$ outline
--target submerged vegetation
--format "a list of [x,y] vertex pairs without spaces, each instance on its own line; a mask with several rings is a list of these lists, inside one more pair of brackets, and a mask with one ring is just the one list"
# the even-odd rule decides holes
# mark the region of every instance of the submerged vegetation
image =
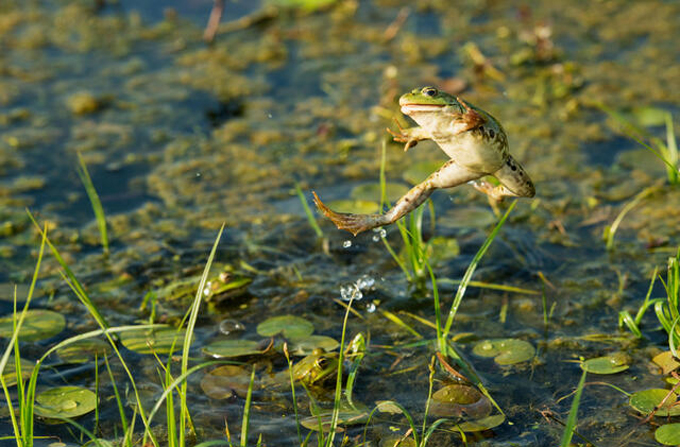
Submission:
[[[679,5],[674,2],[448,2],[353,1],[169,2],[93,1],[18,2],[0,2],[0,366],[2,442],[23,447],[54,441],[102,446],[433,446],[675,445],[679,444],[680,290],[680,160],[677,146]],[[409,127],[396,104],[401,93],[429,84],[484,107],[505,126],[512,152],[536,182],[536,198],[495,204],[467,185],[434,193],[425,204],[393,225],[353,238],[315,216],[308,203],[311,185],[339,212],[379,213],[447,160],[434,144],[423,142],[404,153],[384,128]],[[221,7],[222,21],[203,29],[211,8]]]

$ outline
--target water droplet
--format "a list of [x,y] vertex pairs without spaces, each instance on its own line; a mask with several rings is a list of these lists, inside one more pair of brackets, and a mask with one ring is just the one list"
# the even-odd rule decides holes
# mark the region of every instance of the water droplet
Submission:
[[343,243],[343,248],[350,248],[352,245],[352,241],[350,240],[345,240]]
[[236,320],[232,319],[225,319],[219,323],[219,331],[224,334],[227,335],[231,334],[245,330],[245,326],[240,322]]
[[372,239],[374,242],[378,242],[380,240],[380,236],[376,234],[376,235],[373,236]]
[[366,311],[370,313],[374,313],[376,309],[376,305],[373,303],[368,303],[366,307]]
[[196,175],[197,178],[201,176],[201,173],[199,172],[197,172]]
[[342,300],[347,301],[352,299],[357,300],[361,300],[363,297],[363,293],[357,288],[356,284],[347,284],[340,287],[340,291]]
[[205,296],[209,296],[211,293],[211,288],[212,282],[208,281],[205,286],[203,290],[203,295]]
[[268,113],[267,116],[270,120],[271,119],[273,118],[273,115],[270,113]]
[[381,228],[379,234],[380,238],[385,238],[387,234],[387,231],[383,228]]
[[370,289],[375,283],[375,279],[370,276],[366,274],[364,274],[357,280],[356,285],[357,289],[361,290]]

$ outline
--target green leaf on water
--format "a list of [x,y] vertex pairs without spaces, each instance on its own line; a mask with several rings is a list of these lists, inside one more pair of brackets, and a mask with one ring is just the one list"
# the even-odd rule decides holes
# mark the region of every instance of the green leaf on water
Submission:
[[436,266],[441,262],[453,259],[460,254],[459,244],[455,238],[435,237],[428,241],[425,251],[428,259],[431,266]]
[[486,228],[496,223],[496,218],[494,214],[486,208],[478,207],[461,207],[448,210],[445,214],[446,225],[453,228]]
[[[65,317],[59,313],[48,310],[35,309],[37,310],[27,310],[25,319],[19,335],[20,341],[36,341],[50,338],[62,332],[66,325]],[[13,333],[13,315],[10,315],[0,318],[0,337],[11,338]]]
[[505,416],[502,414],[496,414],[481,418],[476,420],[468,421],[458,424],[458,427],[465,432],[475,432],[488,430],[492,428],[496,427],[502,424],[505,420]]
[[581,368],[587,372],[597,374],[615,374],[623,371],[629,368],[630,357],[622,353],[616,353],[610,355],[589,359],[581,363]]
[[426,179],[431,174],[437,170],[443,165],[444,161],[421,161],[423,162],[418,162],[411,165],[402,173],[402,178],[409,183],[415,185],[420,183]]
[[[350,195],[351,199],[375,202],[380,202],[381,194],[381,187],[380,183],[371,183],[360,185],[352,189]],[[399,183],[386,183],[386,199],[390,202],[394,203],[405,194],[407,193],[409,189],[406,185]]]
[[272,317],[260,323],[257,327],[257,333],[262,336],[269,337],[281,334],[286,338],[291,339],[307,337],[313,333],[314,329],[313,324],[307,320],[301,317],[290,315],[283,315],[281,316]]
[[305,356],[311,354],[316,348],[321,348],[328,352],[332,351],[338,348],[339,342],[331,337],[320,335],[310,335],[306,337],[296,338],[291,339],[291,343],[290,350],[293,355]]
[[261,354],[262,352],[259,348],[260,344],[258,342],[250,340],[222,340],[209,344],[202,348],[204,354],[217,358],[228,358]]
[[328,206],[333,210],[337,212],[344,213],[373,214],[379,211],[379,205],[377,202],[362,200],[338,200],[329,202]]
[[36,400],[35,413],[40,416],[51,419],[74,418],[85,414],[94,410],[96,406],[96,394],[86,388],[75,386],[64,386],[49,389],[36,395]]
[[168,327],[169,328],[152,329],[143,329],[123,332],[119,334],[122,344],[129,350],[142,354],[165,354],[169,353],[174,344],[173,352],[176,352],[182,348],[185,336],[185,330],[178,331],[176,328]]
[[[0,283],[0,300],[3,301],[14,302],[15,284],[11,283]],[[16,284],[16,294],[17,302],[22,303],[25,301],[29,290],[29,286],[22,284]]]
[[380,438],[379,447],[396,447],[394,446],[402,447],[417,447],[415,442],[412,436],[408,436],[405,440],[402,434],[388,434]]
[[665,399],[664,404],[656,411],[655,416],[659,417],[674,416],[680,415],[680,405],[676,405],[678,396],[673,393],[666,399],[670,391],[665,389],[649,389],[633,393],[630,398],[629,404],[636,410],[644,414],[649,414]]
[[652,362],[662,368],[662,375],[666,375],[680,367],[680,363],[675,359],[670,351],[665,351],[653,357]]
[[484,357],[494,357],[494,361],[500,365],[509,365],[530,360],[535,354],[535,349],[531,344],[525,341],[516,339],[498,339],[494,340],[486,340],[475,345],[473,349],[473,354]]
[[111,348],[110,344],[102,340],[90,338],[92,339],[84,339],[76,341],[58,349],[56,351],[63,363],[87,363],[94,360],[95,356],[100,360],[109,355]]
[[655,432],[655,437],[656,441],[662,444],[667,445],[680,445],[680,423],[673,423],[669,424],[666,424],[658,428]]
[[452,384],[444,387],[436,391],[432,396],[430,407],[430,414],[442,417],[461,417],[465,416],[475,418],[483,418],[489,415],[492,411],[492,405],[488,398],[481,393],[478,389],[470,385],[456,384]]
[[204,376],[200,383],[201,388],[208,397],[215,399],[226,399],[231,397],[235,394],[242,398],[246,397],[250,381],[250,372],[245,370],[243,367],[235,365],[223,365],[211,371]]
[[[17,379],[14,356],[10,356],[2,374],[6,384],[9,387],[13,386],[17,384]],[[20,358],[21,366],[21,374],[23,381],[24,381],[30,378],[35,362],[30,361],[24,358]]]

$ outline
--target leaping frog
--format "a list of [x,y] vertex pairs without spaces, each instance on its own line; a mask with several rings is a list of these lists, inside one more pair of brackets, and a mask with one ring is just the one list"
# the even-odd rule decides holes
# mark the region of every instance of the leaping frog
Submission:
[[[398,133],[388,129],[396,141],[405,143],[405,151],[416,145],[418,141],[432,139],[451,159],[440,168],[398,200],[394,207],[383,214],[363,214],[337,213],[326,206],[313,191],[314,201],[319,210],[336,224],[339,229],[344,229],[356,235],[367,230],[392,223],[421,205],[436,189],[449,188],[470,182],[477,189],[497,201],[505,197],[533,197],[535,193],[534,185],[522,166],[509,154],[507,135],[499,122],[487,112],[457,97],[428,86],[402,95],[399,100],[402,113],[412,118],[419,126],[404,129],[400,128]],[[489,174],[501,182],[497,187],[481,179]]]

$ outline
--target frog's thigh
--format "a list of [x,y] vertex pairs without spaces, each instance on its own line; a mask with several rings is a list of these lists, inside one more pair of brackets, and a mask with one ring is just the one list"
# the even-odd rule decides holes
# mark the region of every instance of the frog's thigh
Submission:
[[516,196],[521,197],[533,197],[535,194],[535,189],[533,183],[524,169],[512,156],[509,155],[502,167],[491,175],[497,178],[507,191],[503,191],[502,195]]
[[485,175],[484,173],[476,172],[468,169],[458,164],[453,160],[449,160],[439,169],[430,175],[425,182],[429,185],[431,189],[448,188],[457,186],[479,178]]

